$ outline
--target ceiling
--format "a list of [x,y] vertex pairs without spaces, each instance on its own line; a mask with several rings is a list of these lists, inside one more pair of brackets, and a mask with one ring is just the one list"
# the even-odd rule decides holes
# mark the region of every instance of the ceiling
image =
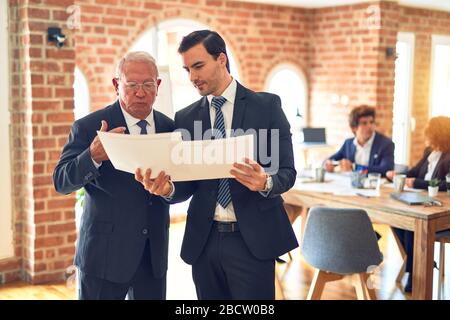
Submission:
[[[296,7],[309,8],[317,8],[328,7],[351,4],[369,2],[373,2],[375,0],[238,0],[244,2],[252,2],[270,4],[292,6]],[[397,2],[400,4],[406,6],[425,8],[430,9],[441,10],[450,12],[450,0],[392,0]]]

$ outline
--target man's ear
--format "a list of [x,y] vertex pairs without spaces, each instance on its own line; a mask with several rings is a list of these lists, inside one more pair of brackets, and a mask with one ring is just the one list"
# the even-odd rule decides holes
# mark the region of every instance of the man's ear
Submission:
[[157,79],[156,84],[157,85],[156,96],[157,96],[159,91],[159,87],[161,83],[161,79]]
[[221,64],[225,67],[226,67],[227,59],[228,59],[226,55],[222,52],[221,52],[218,58]]
[[114,87],[117,95],[119,95],[119,85],[118,80],[117,78],[113,78],[112,81]]

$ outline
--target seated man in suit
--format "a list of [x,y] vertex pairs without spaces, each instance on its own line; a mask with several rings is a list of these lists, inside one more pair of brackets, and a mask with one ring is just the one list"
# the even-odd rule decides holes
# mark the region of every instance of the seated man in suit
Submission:
[[[427,189],[430,180],[436,178],[440,180],[439,191],[446,191],[446,180],[445,176],[450,172],[450,118],[442,116],[430,119],[425,130],[426,143],[427,147],[425,148],[423,156],[415,166],[407,172],[406,186],[418,189]],[[405,292],[412,292],[412,273],[413,259],[414,237],[414,232],[395,228],[393,229],[399,239],[407,255],[406,270],[409,274],[405,288]],[[392,179],[395,175],[394,171],[388,171],[386,175],[388,179]]]
[[329,172],[334,172],[334,165],[333,161],[339,161],[340,171],[351,171],[354,166],[362,166],[367,167],[369,173],[373,172],[385,175],[387,171],[394,169],[394,144],[391,139],[383,135],[375,130],[375,118],[376,114],[374,108],[365,105],[361,105],[353,109],[349,116],[349,124],[351,129],[355,136],[346,140],[340,150],[327,159],[324,164],[325,169]]

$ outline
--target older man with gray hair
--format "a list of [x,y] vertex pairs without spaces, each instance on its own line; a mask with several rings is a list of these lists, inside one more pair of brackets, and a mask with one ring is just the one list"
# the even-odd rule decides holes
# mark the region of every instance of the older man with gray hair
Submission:
[[171,183],[160,183],[170,179],[163,171],[157,176],[158,185],[166,186],[165,190],[155,190],[154,194],[148,193],[132,174],[116,170],[111,163],[97,135],[97,130],[128,134],[150,134],[174,131],[173,121],[153,108],[160,81],[156,64],[152,56],[145,52],[130,52],[119,61],[116,77],[112,81],[118,98],[116,102],[81,119],[74,122],[69,137],[53,175],[54,186],[58,193],[68,194],[84,187],[85,197],[76,251],[75,262],[79,272],[79,299],[86,299],[138,299],[166,299],[166,279],[168,248],[169,214],[169,206],[162,196],[169,196],[173,190]]

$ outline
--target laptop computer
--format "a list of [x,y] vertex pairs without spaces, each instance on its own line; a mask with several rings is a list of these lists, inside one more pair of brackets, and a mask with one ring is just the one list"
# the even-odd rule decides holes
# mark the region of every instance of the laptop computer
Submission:
[[415,192],[395,192],[390,194],[391,198],[400,201],[409,205],[434,204],[435,204],[436,200],[428,196]]
[[304,139],[303,143],[306,144],[312,144],[316,145],[321,144],[326,144],[326,133],[325,128],[319,128],[307,127],[302,129]]

